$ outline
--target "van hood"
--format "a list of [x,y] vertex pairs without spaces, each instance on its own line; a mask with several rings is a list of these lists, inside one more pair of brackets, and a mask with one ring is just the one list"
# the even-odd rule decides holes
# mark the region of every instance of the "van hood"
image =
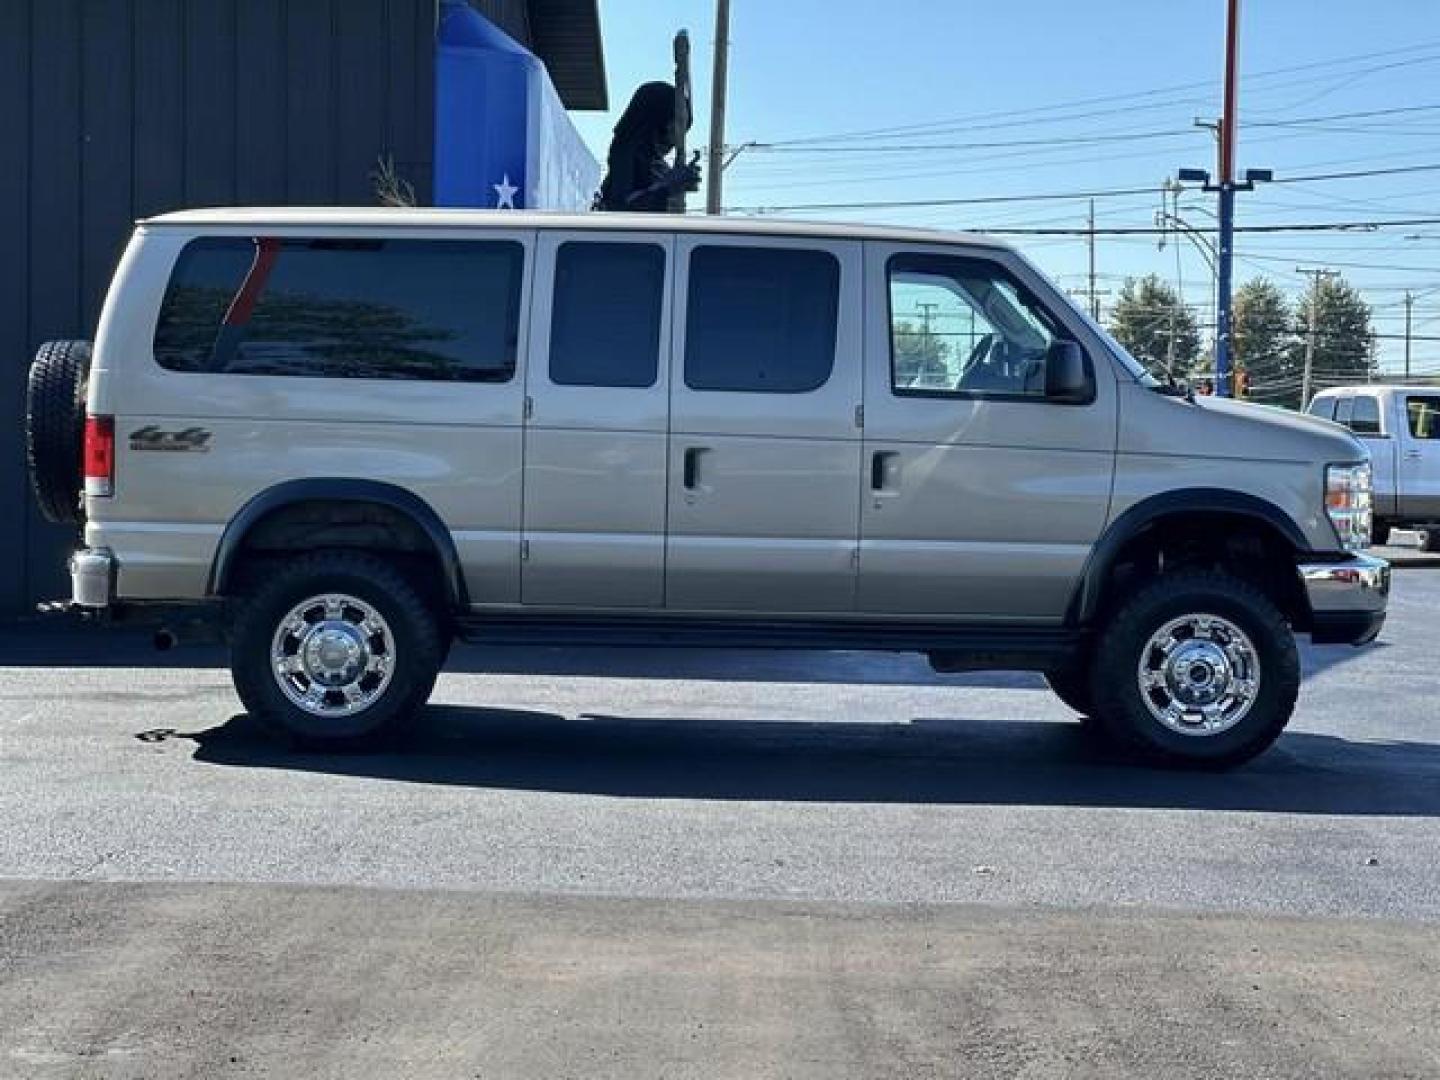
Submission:
[[1121,445],[1130,450],[1157,453],[1184,453],[1211,458],[1336,463],[1365,461],[1370,457],[1367,448],[1344,427],[1324,419],[1279,408],[1214,397],[1196,397],[1193,404],[1181,398],[1160,395],[1137,384],[1122,406]]

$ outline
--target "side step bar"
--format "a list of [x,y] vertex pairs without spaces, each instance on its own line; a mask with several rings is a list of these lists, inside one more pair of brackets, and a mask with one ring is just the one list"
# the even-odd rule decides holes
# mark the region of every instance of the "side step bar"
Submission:
[[937,671],[994,670],[1043,670],[1064,665],[1077,657],[1084,640],[1078,631],[1049,627],[961,625],[938,623],[811,622],[619,618],[574,618],[563,616],[465,615],[456,621],[457,634],[467,642],[491,645],[522,645],[545,647],[735,648],[916,652],[928,654]]

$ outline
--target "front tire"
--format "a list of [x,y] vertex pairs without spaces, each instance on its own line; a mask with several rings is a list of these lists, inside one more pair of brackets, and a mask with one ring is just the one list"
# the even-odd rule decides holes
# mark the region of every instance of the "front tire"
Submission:
[[397,734],[428,698],[444,659],[445,640],[441,618],[405,574],[384,559],[360,551],[315,552],[274,566],[240,605],[232,630],[231,665],[234,686],[249,713],[267,727],[299,743],[317,748],[346,749],[376,744]]
[[1092,689],[1098,718],[1112,740],[1167,764],[1213,768],[1228,768],[1255,757],[1273,744],[1291,718],[1300,685],[1300,662],[1292,629],[1272,601],[1254,586],[1222,573],[1196,570],[1166,574],[1145,585],[1113,615],[1097,646]]

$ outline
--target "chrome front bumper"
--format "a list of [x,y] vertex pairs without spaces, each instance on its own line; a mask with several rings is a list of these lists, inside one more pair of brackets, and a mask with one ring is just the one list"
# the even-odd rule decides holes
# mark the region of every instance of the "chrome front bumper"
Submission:
[[70,559],[71,595],[72,606],[87,609],[101,609],[109,607],[114,600],[115,570],[116,566],[114,558],[110,551],[102,548],[76,551]]
[[1391,580],[1391,568],[1387,561],[1364,555],[1356,555],[1337,562],[1300,564],[1297,569],[1305,590],[1312,618],[1312,639],[1318,643],[1339,643],[1362,644],[1374,639],[1384,623]]

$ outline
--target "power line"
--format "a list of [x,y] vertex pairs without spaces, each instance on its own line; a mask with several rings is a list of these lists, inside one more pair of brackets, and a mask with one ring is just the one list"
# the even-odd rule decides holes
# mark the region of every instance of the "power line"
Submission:
[[[1440,218],[1413,218],[1397,220],[1269,224],[1234,227],[1237,233],[1268,233],[1370,230],[1419,224],[1440,223]],[[987,228],[976,226],[966,230],[971,232],[1001,235],[1088,236],[1093,232],[1087,228],[1021,227],[1005,227]],[[1169,230],[1161,227],[1134,227],[1121,226],[1094,229],[1094,235],[1140,235],[1144,236],[1167,235]],[[1216,227],[1195,227],[1196,232],[1213,233],[1218,231]]]
[[[1030,119],[1040,114],[1071,110],[1084,106],[1137,101],[1172,95],[1185,91],[1207,89],[1212,84],[1206,80],[1143,91],[1104,95],[1064,103],[949,117],[917,124],[884,127],[778,140],[772,145],[796,145],[853,139],[860,140],[899,134],[965,126],[972,130],[1038,122]],[[1359,54],[1279,68],[1253,74],[1245,81],[1249,84],[1282,75],[1352,64],[1367,60],[1425,51],[1440,46],[1440,39],[1405,47]],[[1354,72],[1341,73],[1342,78],[1440,59],[1438,55],[1410,59]],[[1133,110],[1135,106],[1131,104],[1089,113],[1051,117],[1058,122]],[[981,125],[974,122],[1009,118],[1012,123]],[[1263,89],[1274,90],[1283,86],[1271,86]],[[1194,100],[1193,96],[1176,103]]]
[[[1143,187],[1077,192],[977,197],[956,199],[932,199],[814,203],[726,208],[729,213],[748,213],[799,212],[817,210],[893,209],[989,204],[993,203],[1115,197],[1142,194],[1157,194],[1163,189],[1155,185]],[[1409,173],[1440,171],[1440,162],[1417,165],[1331,173],[1321,173],[1274,179],[1272,184],[1320,182]],[[1397,223],[1424,224],[1440,223],[1440,218],[1413,218]]]
[[[1034,146],[1086,145],[1195,135],[1193,126],[1178,129],[988,141],[951,143],[914,143],[890,145],[836,146],[807,143],[801,145],[779,142],[752,142],[743,144],[745,149],[756,152],[784,154],[861,154],[952,151]],[[1438,103],[1385,109],[1332,114],[1273,121],[1254,121],[1246,126],[1251,128],[1301,126],[1330,121],[1440,110]]]

